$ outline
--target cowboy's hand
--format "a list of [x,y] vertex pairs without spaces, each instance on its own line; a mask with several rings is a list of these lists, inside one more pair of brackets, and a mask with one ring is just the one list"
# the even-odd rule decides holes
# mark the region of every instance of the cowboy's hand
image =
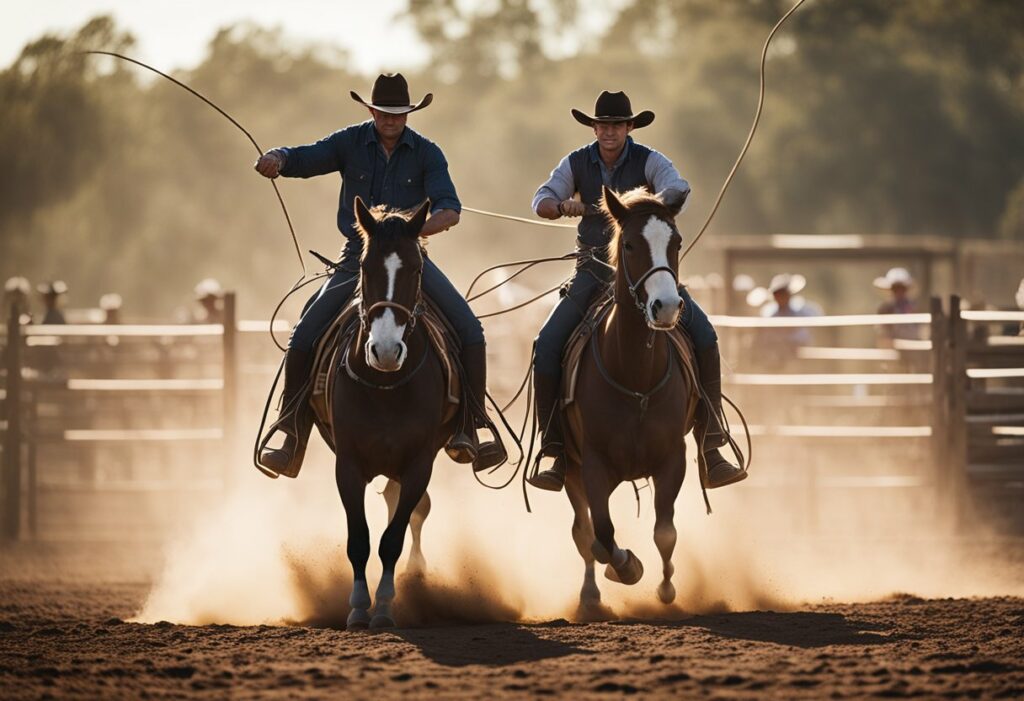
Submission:
[[581,202],[574,199],[568,199],[562,201],[559,205],[559,213],[566,217],[582,217],[586,211],[586,206]]
[[285,159],[284,155],[279,149],[272,149],[261,156],[255,164],[255,170],[267,178],[275,178],[279,176],[280,170],[284,165]]

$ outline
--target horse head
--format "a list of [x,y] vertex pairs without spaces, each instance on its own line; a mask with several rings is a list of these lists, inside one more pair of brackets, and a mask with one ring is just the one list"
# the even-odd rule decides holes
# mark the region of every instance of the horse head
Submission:
[[408,354],[405,338],[411,332],[422,309],[421,282],[423,267],[423,251],[419,237],[429,210],[429,202],[425,202],[414,211],[389,211],[380,207],[370,210],[358,196],[355,201],[356,227],[363,239],[363,251],[360,264],[361,322],[365,340],[364,351],[367,364],[374,369],[383,372],[394,372],[400,370]]
[[656,330],[668,330],[675,326],[682,310],[683,301],[678,290],[677,271],[682,240],[674,221],[680,208],[667,205],[642,187],[619,195],[604,186],[601,208],[613,226],[614,233],[609,244],[609,259],[623,284],[649,327]]

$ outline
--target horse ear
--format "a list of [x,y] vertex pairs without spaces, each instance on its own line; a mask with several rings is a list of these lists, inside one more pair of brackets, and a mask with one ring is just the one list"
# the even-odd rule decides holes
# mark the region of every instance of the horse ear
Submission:
[[371,212],[365,205],[361,197],[356,196],[354,202],[354,208],[357,225],[360,234],[366,239],[372,237],[376,227],[376,220]]
[[602,204],[604,209],[615,221],[620,222],[627,216],[628,212],[627,208],[621,202],[613,191],[606,186],[602,185]]
[[429,199],[423,202],[417,209],[408,221],[408,227],[407,231],[414,237],[418,237],[426,222],[430,207]]

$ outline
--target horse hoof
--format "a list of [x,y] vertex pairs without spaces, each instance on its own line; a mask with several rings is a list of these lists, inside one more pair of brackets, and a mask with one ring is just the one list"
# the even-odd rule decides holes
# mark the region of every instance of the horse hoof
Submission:
[[599,541],[595,540],[592,544],[591,551],[596,561],[602,564],[608,564],[611,560],[611,556],[608,551]]
[[627,556],[626,561],[621,567],[617,568],[613,567],[610,563],[606,566],[605,575],[609,580],[627,585],[632,585],[637,583],[643,576],[643,566],[640,560],[629,550],[626,551]]
[[674,585],[669,581],[665,580],[657,587],[657,592],[659,599],[662,603],[667,605],[672,603],[676,596],[676,591]]
[[577,621],[586,623],[591,622],[600,622],[616,620],[614,612],[608,607],[602,604],[600,600],[590,601],[585,601],[581,600],[577,609],[575,617]]
[[369,623],[369,629],[376,631],[395,627],[395,622],[390,616],[382,614],[376,614]]
[[352,631],[359,631],[366,630],[371,622],[369,614],[365,609],[352,609],[349,614],[347,620],[347,630]]

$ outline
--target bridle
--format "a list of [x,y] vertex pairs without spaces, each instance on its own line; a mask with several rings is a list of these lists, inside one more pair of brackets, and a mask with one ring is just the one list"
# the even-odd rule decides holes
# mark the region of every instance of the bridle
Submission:
[[416,294],[416,301],[411,309],[403,304],[387,300],[382,300],[365,307],[365,297],[361,295],[358,311],[362,333],[367,333],[369,316],[376,310],[389,308],[397,310],[405,315],[407,322],[402,337],[403,341],[415,328],[418,320],[425,312],[425,305],[423,301],[422,284],[422,267],[417,275]]
[[620,235],[619,255],[618,259],[627,284],[627,288],[635,306],[645,316],[647,312],[645,304],[640,296],[639,289],[642,284],[653,275],[659,272],[667,272],[672,276],[674,284],[678,288],[679,283],[677,271],[667,266],[653,266],[644,273],[634,282],[631,277],[628,267],[625,261],[625,243]]

